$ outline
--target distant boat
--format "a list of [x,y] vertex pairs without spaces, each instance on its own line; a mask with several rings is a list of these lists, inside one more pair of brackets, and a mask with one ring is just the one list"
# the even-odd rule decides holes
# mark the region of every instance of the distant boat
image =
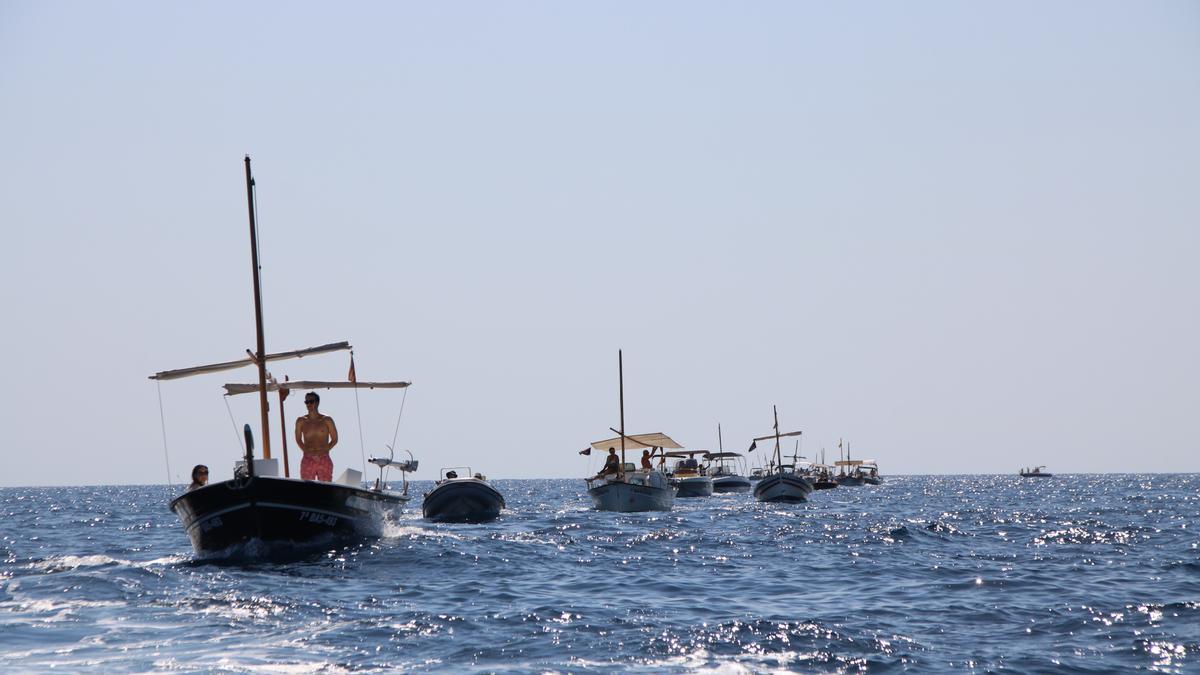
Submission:
[[795,471],[795,465],[783,465],[780,450],[780,438],[801,435],[801,431],[779,433],[777,409],[773,408],[775,434],[753,439],[755,445],[758,441],[775,439],[775,446],[773,467],[753,488],[754,497],[761,502],[783,502],[794,503],[805,502],[812,490],[812,484],[801,474]]
[[593,442],[585,453],[595,450],[606,453],[609,448],[620,448],[620,463],[618,471],[585,479],[595,509],[603,511],[632,512],[657,511],[671,511],[677,491],[664,474],[654,469],[644,470],[625,461],[626,450],[648,449],[659,454],[665,449],[683,449],[680,445],[664,434],[657,433],[628,436],[624,430],[623,384],[623,357],[619,350],[620,429],[611,429],[619,435],[615,438]]
[[1045,467],[1045,465],[1031,468],[1022,468],[1019,475],[1025,478],[1047,478],[1054,477],[1054,474],[1042,471]]
[[[849,445],[847,442],[845,450],[845,459],[839,460],[834,463],[839,468],[839,472],[834,478],[839,486],[848,487],[861,486],[866,484],[865,476],[861,468],[864,462],[861,460],[851,460],[849,456],[850,454]],[[842,447],[841,441],[839,441],[839,452]]]
[[809,477],[814,490],[821,490],[832,489],[838,487],[838,482],[834,480],[832,470],[834,467],[823,464],[813,464],[811,467]]
[[443,522],[457,522],[476,523],[485,522],[496,519],[505,507],[503,495],[486,481],[486,477],[481,474],[471,472],[470,467],[443,468],[433,490],[425,494],[422,509],[425,518]]
[[714,493],[714,480],[709,476],[704,474],[698,462],[694,456],[698,454],[708,454],[703,451],[675,451],[664,453],[664,456],[677,459],[668,476],[669,482],[676,487],[676,498],[708,497]]
[[745,463],[740,453],[723,451],[723,444],[720,425],[718,425],[718,431],[719,451],[715,453],[710,452],[705,454],[704,458],[707,462],[707,474],[712,477],[714,493],[746,492],[752,489],[751,481],[745,476]]
[[[380,536],[384,520],[400,509],[409,496],[383,489],[383,480],[377,481],[374,489],[363,488],[360,471],[348,469],[334,482],[290,478],[286,448],[287,428],[284,432],[282,477],[277,459],[271,456],[267,395],[271,390],[280,392],[280,416],[283,423],[283,399],[291,388],[405,388],[409,382],[359,382],[353,377],[346,382],[275,382],[267,377],[266,362],[351,349],[349,343],[342,342],[309,349],[273,354],[265,352],[255,209],[256,200],[249,156],[245,160],[257,347],[246,359],[155,373],[150,379],[162,381],[256,365],[258,383],[226,385],[227,395],[258,392],[261,423],[262,459],[253,458],[254,436],[249,424],[244,425],[245,453],[231,480],[213,483],[190,490],[172,500],[169,508],[178,515],[197,555],[230,554],[255,557]],[[381,460],[380,471],[388,466],[414,472],[418,463]]]
[[860,468],[865,483],[871,485],[880,485],[882,482],[882,477],[880,476],[877,464],[874,460],[864,460]]

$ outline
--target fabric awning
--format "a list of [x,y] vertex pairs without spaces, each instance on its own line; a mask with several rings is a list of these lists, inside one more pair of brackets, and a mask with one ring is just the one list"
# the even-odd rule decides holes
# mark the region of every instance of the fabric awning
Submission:
[[741,457],[743,455],[741,453],[731,452],[709,452],[704,456],[708,459],[716,459],[737,457]]
[[[651,433],[636,435],[625,435],[625,450],[649,449],[656,447],[667,449],[679,449],[683,448],[664,433]],[[610,447],[621,449],[621,436],[613,438],[594,442],[590,446],[596,450],[604,452]]]
[[[238,360],[173,370],[162,371],[148,377],[153,380],[172,380],[197,375],[218,372],[235,369],[255,364],[252,358],[246,358]],[[350,350],[351,346],[347,341],[343,341],[311,348],[271,354],[266,354],[265,361],[274,361],[326,353],[335,351]]]
[[835,462],[835,466],[858,466],[864,463],[862,460],[839,460]]
[[[275,382],[269,382],[266,389],[270,392],[277,391],[281,388],[291,390],[314,389],[391,389],[404,388],[410,386],[411,382],[385,382],[313,381],[286,381],[281,383]],[[258,384],[225,384],[226,396],[257,392],[261,389]]]

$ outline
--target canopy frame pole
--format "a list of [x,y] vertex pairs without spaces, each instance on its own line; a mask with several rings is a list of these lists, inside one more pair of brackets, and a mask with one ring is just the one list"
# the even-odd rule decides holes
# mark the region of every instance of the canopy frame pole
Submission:
[[[245,165],[252,264],[253,293],[254,297],[257,351],[255,357],[259,375],[260,393],[260,413],[262,433],[263,459],[271,459],[270,447],[267,388],[266,383],[266,353],[263,323],[260,275],[261,271],[258,253],[258,241],[256,225],[255,182],[252,176],[250,155],[245,155]],[[248,462],[247,469],[251,478],[253,475],[252,462]]]
[[[291,390],[281,385],[278,389],[280,408],[281,440],[281,447],[284,470],[284,477],[289,479],[290,473],[287,440],[287,434],[286,417],[284,407],[284,401],[289,394]],[[285,375],[285,385],[289,377]]]

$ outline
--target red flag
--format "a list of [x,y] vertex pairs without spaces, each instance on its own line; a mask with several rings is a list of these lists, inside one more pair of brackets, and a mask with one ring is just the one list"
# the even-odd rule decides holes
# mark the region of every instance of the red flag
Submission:
[[348,374],[347,378],[349,382],[356,383],[356,375],[354,362],[353,355],[352,355]]

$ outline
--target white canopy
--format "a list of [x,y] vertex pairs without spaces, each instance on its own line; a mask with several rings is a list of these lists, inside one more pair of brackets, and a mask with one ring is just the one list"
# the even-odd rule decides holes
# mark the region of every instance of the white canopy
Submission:
[[[308,381],[286,381],[281,383],[277,382],[269,382],[266,389],[271,392],[281,389],[295,390],[308,389],[351,389],[404,388],[410,386],[410,382],[372,382]],[[258,384],[224,384],[228,396],[257,392],[261,389]]]
[[[155,380],[170,380],[203,374],[235,369],[254,364],[254,360],[250,358],[174,370],[161,371],[148,378]],[[346,341],[332,343],[312,348],[297,350],[266,355],[265,361],[272,361],[296,358],[335,351],[351,349],[351,345]]]
[[[668,449],[679,449],[683,447],[661,432],[636,435],[625,435],[625,441],[624,446],[626,450],[648,449],[656,447]],[[593,442],[590,447],[599,451],[606,451],[610,447],[621,449],[621,436],[610,439]]]
[[862,460],[839,460],[835,462],[835,466],[858,466],[864,463]]
[[710,452],[705,455],[706,459],[716,459],[736,457],[740,457],[743,455],[741,453],[733,452]]

